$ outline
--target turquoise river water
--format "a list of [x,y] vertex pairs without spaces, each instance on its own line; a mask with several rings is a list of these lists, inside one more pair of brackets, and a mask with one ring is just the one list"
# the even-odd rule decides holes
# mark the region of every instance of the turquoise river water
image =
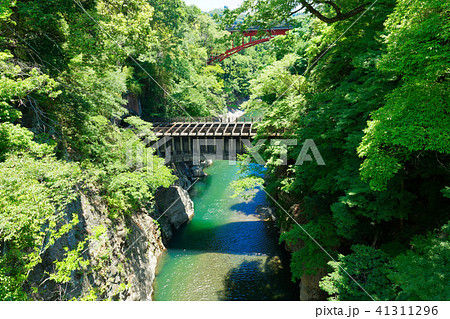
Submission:
[[191,222],[178,231],[168,246],[168,250],[159,262],[155,284],[155,292],[154,299],[158,301],[203,300],[299,300],[298,286],[291,282],[288,255],[278,243],[278,233],[273,222],[256,213],[257,206],[267,203],[264,191],[259,191],[254,199],[246,201],[240,198],[230,199],[232,192],[229,185],[237,176],[239,167],[229,165],[229,161],[217,161],[204,171],[209,175],[203,180],[197,182],[191,190],[191,196],[194,202],[195,214]]

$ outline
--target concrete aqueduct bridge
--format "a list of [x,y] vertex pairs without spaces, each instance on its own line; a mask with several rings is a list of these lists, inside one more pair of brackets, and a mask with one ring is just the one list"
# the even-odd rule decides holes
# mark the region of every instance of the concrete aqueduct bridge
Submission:
[[197,162],[198,160],[213,159],[235,160],[237,154],[242,154],[246,153],[246,146],[251,147],[251,139],[256,136],[256,131],[255,124],[261,120],[255,118],[251,119],[239,120],[232,122],[219,118],[176,118],[168,120],[153,120],[154,130],[159,140],[155,145],[159,156],[165,157],[167,162]]

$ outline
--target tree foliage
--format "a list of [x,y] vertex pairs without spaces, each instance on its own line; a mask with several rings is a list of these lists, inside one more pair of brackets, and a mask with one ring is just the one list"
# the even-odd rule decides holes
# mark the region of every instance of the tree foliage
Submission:
[[[281,0],[247,1],[237,10],[225,12],[221,19],[222,25],[232,25],[239,17],[241,30],[251,27],[271,28],[281,23],[291,24],[294,30],[263,45],[248,49],[214,66],[205,64],[210,55],[227,51],[231,39],[209,16],[179,0],[160,1],[152,0],[48,0],[12,0],[0,2],[0,299],[10,300],[30,298],[26,285],[29,273],[40,263],[44,252],[78,223],[77,216],[66,216],[66,206],[88,188],[95,189],[107,204],[111,219],[121,218],[143,208],[151,210],[155,189],[170,186],[176,179],[149,145],[155,139],[151,125],[143,120],[156,116],[209,116],[222,114],[227,106],[249,99],[244,105],[250,114],[263,115],[258,127],[258,140],[275,132],[288,139],[297,139],[297,146],[277,142],[263,145],[260,152],[267,163],[266,170],[232,185],[240,193],[265,183],[270,194],[293,214],[295,221],[280,211],[281,239],[296,249],[290,263],[294,280],[329,269],[329,274],[321,281],[321,287],[337,300],[364,300],[368,297],[343,269],[372,295],[381,300],[448,300],[448,228],[450,136],[449,98],[450,6],[447,0],[379,0],[375,3],[358,0],[321,1]],[[82,242],[54,264],[55,271],[44,279],[62,283],[70,281],[72,273],[89,265],[82,255],[86,242]],[[314,140],[326,165],[311,162],[295,165],[305,140]],[[130,116],[124,106],[135,100],[142,109],[142,119]],[[99,292],[92,288],[85,299],[95,299]],[[287,166],[280,158],[287,153]],[[336,260],[332,262],[322,247]]]
[[371,8],[371,2],[362,0],[327,1],[323,0],[294,0],[290,1],[280,0],[267,0],[259,1],[245,0],[241,6],[234,10],[226,9],[223,20],[224,25],[233,25],[238,18],[244,14],[243,22],[238,26],[241,30],[258,25],[262,25],[266,28],[273,27],[285,23],[290,23],[294,15],[301,13],[310,13],[323,22],[330,24],[349,19],[362,14],[365,11]]
[[431,232],[425,236],[418,236],[413,239],[411,243],[411,250],[397,256],[394,260],[394,269],[388,276],[397,286],[400,292],[397,298],[399,300],[438,300],[443,301],[448,300],[450,296],[450,292],[448,288],[448,279],[450,275],[448,267],[450,259],[450,228],[448,223],[440,229]]
[[450,69],[448,63],[450,52],[448,44],[450,37],[450,27],[447,19],[450,9],[448,1],[437,1],[400,1],[386,23],[386,27],[390,34],[386,37],[387,49],[380,62],[380,68],[388,74],[400,79],[400,85],[387,96],[386,104],[373,114],[362,143],[358,150],[360,155],[366,158],[362,166],[362,176],[369,180],[371,187],[377,190],[385,189],[388,181],[404,167],[404,163],[420,152],[436,152],[438,157],[450,153],[450,142],[449,130],[450,124],[449,109],[450,87],[449,83]]
[[[267,165],[267,189],[294,217],[330,254],[339,255],[337,261],[329,264],[333,269],[320,285],[335,300],[361,300],[369,297],[341,269],[346,269],[371,294],[380,300],[403,299],[442,299],[449,290],[444,288],[446,275],[439,266],[445,263],[446,245],[436,232],[424,237],[427,232],[440,227],[448,222],[449,144],[449,90],[448,1],[399,0],[382,0],[376,2],[368,11],[340,21],[327,22],[311,10],[312,16],[299,18],[304,21],[288,35],[273,40],[276,60],[250,82],[250,101],[244,105],[250,109],[258,109],[265,115],[258,127],[258,138],[265,138],[274,132],[282,133],[285,138],[298,140],[297,146],[287,146],[288,164],[283,166],[280,159],[283,149],[275,145],[262,147]],[[295,248],[291,265],[294,280],[306,274],[316,274],[326,269],[329,259],[285,212],[279,212],[281,225],[286,233],[280,237]],[[273,24],[288,16],[299,2],[249,1],[238,11],[250,9],[249,23],[265,26],[259,20]],[[295,165],[305,139],[313,139],[327,165],[321,166],[313,162]],[[427,288],[423,294],[418,293],[422,284],[418,278],[407,282],[415,268],[422,277],[431,277],[435,289]],[[328,18],[337,12],[332,4],[325,5],[310,1],[317,10]],[[365,3],[356,1],[335,1],[344,13]],[[415,249],[420,241],[433,252],[425,254],[425,249]],[[398,244],[413,241],[411,248]],[[417,267],[419,259],[426,267]],[[410,262],[416,266],[405,267]]]
[[[382,251],[363,245],[356,245],[352,247],[353,253],[345,256],[341,254],[339,256],[339,261],[334,261],[328,262],[333,269],[333,272],[323,278],[320,284],[321,288],[331,296],[330,300],[341,300],[345,301],[358,300],[370,300],[373,298],[378,301],[392,300],[395,296],[394,291],[394,287],[387,277],[391,268],[391,260],[387,254]],[[359,286],[360,284],[364,290]]]

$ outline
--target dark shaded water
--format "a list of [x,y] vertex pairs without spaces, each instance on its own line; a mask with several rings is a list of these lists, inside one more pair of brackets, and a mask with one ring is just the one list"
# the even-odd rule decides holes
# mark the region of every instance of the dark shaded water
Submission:
[[167,251],[160,261],[155,284],[155,300],[298,300],[298,287],[290,281],[288,255],[278,244],[278,233],[272,221],[266,220],[256,213],[257,206],[267,203],[265,195],[261,190],[253,200],[230,199],[231,191],[228,184],[237,178],[238,167],[229,165],[227,161],[218,161],[205,171],[209,176],[203,181],[199,181],[192,189],[191,194],[195,207],[195,215],[192,221],[176,233],[169,246]]

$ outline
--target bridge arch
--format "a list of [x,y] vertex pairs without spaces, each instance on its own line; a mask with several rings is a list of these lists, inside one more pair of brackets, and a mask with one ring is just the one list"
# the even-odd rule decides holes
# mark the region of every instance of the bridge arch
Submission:
[[[272,40],[275,36],[282,35],[286,35],[287,32],[293,28],[287,26],[285,27],[276,27],[271,29],[261,30],[256,28],[247,30],[242,33],[242,45],[237,46],[235,47],[233,41],[233,47],[222,54],[218,55],[212,55],[208,61],[208,65],[210,65],[217,61],[221,62],[225,59],[247,48]],[[262,30],[265,35],[265,37],[253,40],[253,36],[254,37],[261,33]],[[240,31],[236,29],[227,29],[232,34]],[[249,38],[249,42],[245,42],[245,38]]]

